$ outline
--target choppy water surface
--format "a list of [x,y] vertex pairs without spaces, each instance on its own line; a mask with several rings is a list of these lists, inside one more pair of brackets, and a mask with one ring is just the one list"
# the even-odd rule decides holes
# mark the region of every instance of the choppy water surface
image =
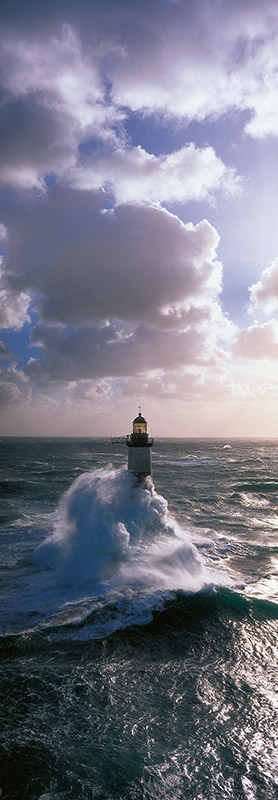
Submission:
[[153,449],[153,481],[136,487],[127,471],[125,446],[114,453],[109,440],[77,439],[4,439],[0,440],[1,528],[2,774],[2,798],[50,800],[140,800],[163,799],[214,800],[275,800],[278,791],[277,742],[278,441],[157,440]]

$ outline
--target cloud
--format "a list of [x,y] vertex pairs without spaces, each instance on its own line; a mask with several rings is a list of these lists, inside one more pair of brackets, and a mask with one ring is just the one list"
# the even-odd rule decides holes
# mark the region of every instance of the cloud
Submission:
[[[78,15],[74,3],[60,4],[48,3],[47,13],[39,12],[30,3],[24,20],[16,4],[14,16],[4,9],[1,40],[2,92],[0,109],[2,158],[0,176],[3,183],[18,188],[43,188],[45,176],[52,174],[60,176],[71,170],[80,186],[95,188],[97,181],[111,183],[117,198],[125,202],[146,198],[168,202],[205,198],[216,189],[236,186],[235,172],[225,166],[210,146],[201,150],[188,145],[171,154],[156,158],[142,148],[131,148],[123,124],[134,112],[142,116],[157,114],[167,119],[206,120],[235,109],[250,111],[245,130],[252,136],[278,135],[278,119],[276,106],[278,63],[278,11],[276,2],[221,2],[212,7],[211,2],[179,3],[163,2],[163,12],[160,0],[126,6],[124,0],[115,6],[108,2],[90,4],[83,0],[78,5]],[[110,152],[96,154],[83,165],[80,155],[92,140],[110,147]]]
[[0,360],[9,360],[14,357],[12,353],[5,343],[5,342],[1,340],[0,343]]
[[[157,205],[120,204],[114,209],[109,208],[110,197],[106,192],[78,191],[62,185],[51,188],[44,196],[32,195],[20,203],[6,207],[4,217],[8,233],[6,267],[10,290],[35,297],[40,322],[32,329],[31,343],[41,349],[42,357],[30,359],[24,373],[39,386],[54,384],[66,385],[78,381],[101,381],[118,377],[143,376],[169,372],[196,364],[205,368],[219,357],[219,341],[229,341],[233,332],[233,326],[222,312],[219,302],[222,282],[222,267],[215,254],[219,239],[215,229],[205,219],[196,225],[183,223],[178,217]],[[93,386],[96,400],[98,389]]]
[[265,358],[272,360],[278,359],[278,322],[273,319],[261,325],[257,324],[252,325],[248,329],[240,331],[233,347],[233,353],[241,358],[256,360]]
[[53,172],[59,174],[74,162],[74,151],[76,144],[73,140],[69,121],[69,129],[66,128],[66,119],[59,116],[52,110],[45,107],[39,92],[37,96],[29,96],[11,101],[0,110],[0,142],[2,157],[0,172],[0,179],[3,184],[20,189],[28,189],[33,187],[44,188],[44,173]]
[[188,366],[183,370],[174,370],[169,374],[157,375],[153,377],[146,377],[141,379],[133,378],[126,378],[121,381],[121,391],[123,396],[136,398],[141,397],[156,400],[171,401],[176,404],[194,401],[195,403],[204,402],[209,404],[225,402],[239,397],[250,396],[250,389],[248,385],[243,386],[233,380],[224,367],[220,364],[205,368]]
[[90,404],[92,401],[97,402],[102,401],[108,398],[111,392],[111,385],[108,381],[102,380],[97,381],[91,380],[80,380],[75,384],[73,391],[73,399],[79,403],[86,403]]
[[39,292],[41,296],[40,309],[44,320],[81,325],[99,320],[115,318],[128,322],[148,321],[163,328],[186,325],[190,307],[208,305],[215,300],[221,289],[221,266],[215,256],[219,238],[215,229],[205,220],[195,225],[184,225],[178,217],[159,207],[122,204],[114,211],[103,213],[102,205],[106,195],[71,190],[55,187],[46,197],[32,199],[19,206],[7,208],[4,215],[9,231],[9,244],[6,265],[11,287],[21,292]]
[[70,331],[62,326],[38,326],[34,329],[32,339],[34,344],[42,347],[46,354],[44,359],[30,359],[25,369],[26,375],[44,387],[54,381],[59,383],[84,379],[144,375],[161,370],[167,371],[193,363],[203,363],[211,354],[205,331],[199,331],[193,327],[187,331],[162,331],[140,324],[128,337],[122,337],[116,325],[111,324],[104,327],[88,327]]
[[7,240],[8,236],[8,234],[7,230],[3,224],[0,224],[0,243],[1,241],[4,245]]
[[234,170],[225,166],[221,159],[217,157],[212,147],[197,148],[192,142],[170,154],[157,157],[147,152],[140,146],[136,147],[127,146],[115,149],[99,148],[68,173],[67,177],[71,184],[80,189],[97,189],[103,185],[109,186],[115,197],[117,203],[141,202],[162,203],[185,202],[189,200],[212,200],[216,191],[220,190],[232,193],[239,191],[240,181]]
[[105,102],[105,85],[102,79],[99,60],[90,47],[90,54],[83,53],[78,35],[70,25],[65,24],[56,28],[55,32],[44,34],[44,30],[37,31],[37,38],[24,31],[24,37],[15,25],[15,31],[3,30],[1,54],[3,68],[2,93],[0,111],[2,160],[0,170],[0,180],[5,184],[19,188],[42,187],[45,173],[60,174],[76,162],[78,153],[77,148],[84,138],[99,136],[104,140],[114,138],[113,125],[123,117],[115,108]]
[[0,405],[8,405],[22,401],[22,394],[20,390],[17,385],[9,381],[5,381],[4,377],[0,374]]
[[0,405],[4,406],[16,403],[29,403],[31,399],[31,389],[28,383],[28,377],[22,371],[17,369],[15,364],[13,364],[6,369],[0,369]]
[[2,256],[0,259],[0,326],[2,329],[9,328],[13,328],[16,330],[20,330],[26,322],[31,321],[28,312],[31,300],[29,293],[22,291],[13,290],[8,283],[8,275],[5,275]]
[[273,313],[278,307],[278,258],[275,258],[269,266],[263,270],[261,277],[257,282],[250,287],[251,308],[256,307],[261,309],[266,313]]
[[246,131],[253,136],[278,135],[278,121],[275,98],[277,90],[277,64],[278,12],[275,0],[262,3],[257,0],[245,3],[224,1],[213,5],[209,2],[165,4],[161,14],[161,4],[155,1],[148,5],[148,15],[141,5],[134,8],[132,24],[136,29],[136,37],[132,36],[131,23],[123,28],[123,8],[119,7],[117,20],[122,51],[112,59],[109,74],[112,85],[112,96],[115,103],[148,115],[155,113],[191,119],[203,120],[213,115],[220,116],[232,109],[249,110],[251,117],[246,125]]
[[[277,135],[278,13],[277,2],[255,0],[176,2],[148,0],[137,3],[90,0],[49,2],[45,9],[32,0],[23,8],[21,3],[4,0],[0,63],[3,72],[0,108],[2,162],[0,166],[0,179],[5,187],[4,227],[0,230],[6,250],[0,281],[1,325],[19,330],[30,318],[30,303],[39,317],[31,335],[31,343],[41,349],[38,359],[31,358],[22,373],[14,365],[1,373],[2,398],[13,403],[30,398],[29,380],[52,389],[54,395],[67,386],[75,402],[85,405],[109,400],[118,385],[131,392],[143,385],[148,396],[183,402],[183,396],[216,402],[241,394],[236,381],[229,378],[224,368],[229,352],[224,350],[235,329],[221,310],[222,267],[217,258],[218,233],[207,220],[188,225],[160,204],[213,201],[217,192],[237,192],[240,180],[212,146],[187,143],[197,130],[201,142],[213,129],[215,142],[221,133],[214,126],[215,120],[233,112],[233,129],[244,125],[248,136]],[[273,320],[264,326],[256,324],[238,334],[233,352],[245,359],[277,358],[277,326]],[[276,259],[251,288],[252,304],[271,312],[277,307],[277,268]],[[152,146],[134,146],[141,132],[147,139],[155,116],[157,137]],[[179,149],[168,152],[172,141],[179,141]],[[195,120],[205,124],[191,125],[190,136],[186,125]],[[234,148],[235,157],[244,159]]]
[[[139,147],[131,147],[124,133],[119,131],[119,123],[127,116],[121,105],[107,102],[105,81],[103,77],[103,60],[107,47],[117,59],[121,53],[110,38],[107,44],[104,28],[102,32],[103,41],[93,48],[81,42],[79,33],[67,24],[46,38],[41,32],[37,40],[22,39],[18,32],[7,34],[2,43],[2,59],[5,66],[0,110],[2,162],[0,168],[1,183],[20,189],[37,188],[43,190],[46,176],[54,174],[58,176],[66,175],[78,188],[97,188],[101,185],[111,184],[116,198],[124,202],[146,200],[168,202],[210,198],[217,189],[233,191],[239,188],[235,170],[226,167],[210,146],[199,150],[191,143],[176,152],[158,158]],[[91,157],[84,158],[82,147],[87,141],[89,149],[93,140],[97,143]],[[81,157],[77,147],[81,146]]]

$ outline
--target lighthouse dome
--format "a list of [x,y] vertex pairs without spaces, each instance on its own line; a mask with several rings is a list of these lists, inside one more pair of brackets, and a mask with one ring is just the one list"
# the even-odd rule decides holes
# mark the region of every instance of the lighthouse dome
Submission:
[[139,414],[133,421],[133,424],[137,423],[140,424],[144,423],[147,424],[145,419],[142,415],[140,411]]

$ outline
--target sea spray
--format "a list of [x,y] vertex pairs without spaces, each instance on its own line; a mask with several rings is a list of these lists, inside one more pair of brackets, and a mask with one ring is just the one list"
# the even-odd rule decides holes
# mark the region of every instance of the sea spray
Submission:
[[108,468],[82,474],[72,485],[60,502],[53,533],[36,551],[35,560],[42,566],[55,567],[59,581],[66,585],[80,585],[88,581],[103,581],[117,574],[119,583],[127,580],[128,584],[136,582],[181,588],[190,581],[190,587],[197,581],[199,589],[203,579],[203,564],[196,548],[190,543],[186,534],[169,515],[167,501],[155,491],[151,478],[136,484],[133,477],[127,470],[114,470]]

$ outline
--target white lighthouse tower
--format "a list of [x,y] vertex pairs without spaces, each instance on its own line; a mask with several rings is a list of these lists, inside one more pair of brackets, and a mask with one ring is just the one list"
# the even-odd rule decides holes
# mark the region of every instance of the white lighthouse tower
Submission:
[[154,440],[148,436],[147,429],[147,423],[145,419],[142,415],[139,408],[139,414],[133,421],[133,429],[131,434],[126,437],[126,443],[128,447],[128,470],[132,472],[139,479],[152,475],[151,450]]

